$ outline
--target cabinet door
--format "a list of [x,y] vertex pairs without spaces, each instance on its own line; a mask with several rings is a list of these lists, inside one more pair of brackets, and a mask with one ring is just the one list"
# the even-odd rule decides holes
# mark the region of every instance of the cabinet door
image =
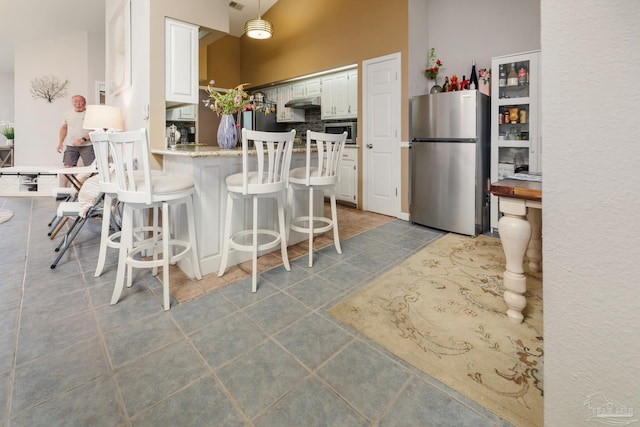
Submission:
[[349,117],[357,118],[358,108],[358,70],[353,70],[348,72],[348,103],[349,101],[348,113]]
[[306,96],[316,96],[321,95],[321,79],[317,78],[315,79],[311,79],[306,81],[305,90],[306,88]]
[[342,158],[339,170],[339,182],[336,188],[336,199],[350,203],[357,204],[357,148],[345,147],[342,153]]
[[198,34],[199,26],[171,19],[166,17],[165,25],[165,101],[198,104]]
[[335,118],[349,117],[349,78],[348,73],[339,73],[334,76],[332,91],[332,99]]
[[296,83],[292,84],[291,89],[291,93],[292,99],[297,99],[302,98],[306,96],[306,83],[303,81]]
[[332,98],[333,88],[333,76],[326,76],[321,79],[322,92],[321,105],[321,118],[324,120],[333,118],[333,102]]

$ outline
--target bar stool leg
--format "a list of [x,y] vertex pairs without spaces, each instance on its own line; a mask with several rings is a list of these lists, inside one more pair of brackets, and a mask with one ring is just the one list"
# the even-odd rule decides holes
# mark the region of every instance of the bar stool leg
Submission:
[[202,278],[199,262],[199,255],[197,245],[196,233],[195,226],[195,219],[193,203],[193,195],[190,195],[187,201],[187,205],[188,229],[190,241],[192,242],[191,250],[192,266],[194,273],[194,275],[198,280]]
[[288,271],[292,270],[291,269],[288,257],[287,247],[288,237],[288,226],[286,220],[286,212],[284,204],[284,194],[280,193],[277,197],[277,201],[279,221],[280,234],[281,252],[284,267]]
[[[164,310],[166,311],[170,309],[169,283],[169,268],[171,256],[169,243],[171,238],[169,227],[169,207],[168,203],[163,203],[162,210],[162,228],[164,232],[162,240],[163,248],[162,252],[163,262],[162,269],[163,267],[163,300]],[[154,260],[157,255],[157,251],[154,251]]]
[[258,242],[257,237],[258,205],[258,198],[255,194],[252,198],[253,200],[253,210],[252,214],[253,218],[252,248],[252,292],[256,293],[257,289],[257,252]]
[[331,216],[332,214],[332,224],[334,239],[334,243],[336,250],[338,254],[342,254],[339,236],[337,220],[337,212],[335,192],[335,187],[332,187],[330,190]]
[[[127,255],[129,250],[132,246],[132,217],[133,213],[131,207],[125,204],[122,215],[122,226],[117,271],[113,294],[111,300],[111,306],[117,303],[123,290],[125,277],[125,268],[127,268]],[[129,280],[131,276],[131,273],[129,273]]]
[[109,232],[111,221],[111,209],[113,198],[110,194],[105,194],[103,202],[103,208],[101,232],[100,244],[98,260],[95,272],[93,277],[98,277],[102,274],[106,260],[106,254],[108,246],[107,242],[109,239]]
[[223,241],[222,256],[218,274],[219,277],[223,276],[227,264],[229,251],[231,231],[231,222],[232,216],[233,199],[230,193],[228,193],[227,198],[227,202],[225,220],[224,232]]

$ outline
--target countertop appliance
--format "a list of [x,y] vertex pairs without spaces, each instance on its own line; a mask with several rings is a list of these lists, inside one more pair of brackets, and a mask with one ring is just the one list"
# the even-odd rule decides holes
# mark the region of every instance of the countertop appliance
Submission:
[[490,158],[490,98],[475,89],[416,96],[411,100],[411,144],[410,155],[411,179],[410,220],[415,223],[447,231],[474,236],[488,229]]
[[324,132],[334,134],[341,134],[346,131],[347,135],[346,144],[357,144],[357,122],[325,122],[324,127]]
[[[276,104],[268,101],[264,101],[262,102],[254,102],[250,104],[252,109],[244,111],[242,115],[242,127],[251,130],[266,131],[281,132],[286,131],[286,124],[282,123],[277,123],[277,113],[271,109],[276,107]],[[271,112],[268,114],[264,114],[267,109]]]

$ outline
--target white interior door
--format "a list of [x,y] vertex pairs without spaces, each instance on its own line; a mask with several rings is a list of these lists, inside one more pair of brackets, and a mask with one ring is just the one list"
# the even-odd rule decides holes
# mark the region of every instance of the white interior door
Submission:
[[400,114],[401,110],[400,97],[401,90],[400,73],[400,53],[394,54],[363,61],[363,106],[362,110],[363,128],[363,209],[369,211],[396,217],[400,214]]

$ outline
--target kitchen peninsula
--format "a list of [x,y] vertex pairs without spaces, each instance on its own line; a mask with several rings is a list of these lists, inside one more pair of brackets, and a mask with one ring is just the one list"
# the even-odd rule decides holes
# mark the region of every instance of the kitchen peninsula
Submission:
[[[194,204],[198,250],[202,275],[217,273],[221,259],[227,193],[225,178],[229,175],[242,171],[242,150],[240,146],[229,150],[222,149],[217,146],[179,145],[175,150],[163,149],[151,149],[152,154],[163,156],[163,168],[166,173],[187,175],[192,177],[195,183]],[[251,203],[245,203],[244,206],[234,206],[233,231],[251,228]],[[301,216],[306,214],[308,207],[308,192],[296,192],[291,206],[287,206],[287,215]],[[274,201],[261,199],[260,203],[272,204],[273,208],[260,208],[261,216],[258,227],[276,229],[277,219]],[[179,238],[187,238],[186,210],[179,210],[172,216],[174,220],[172,225]],[[294,145],[291,163],[291,168],[300,167],[306,164],[306,145]],[[228,267],[250,259],[252,254],[230,250]],[[314,216],[323,216],[324,204],[322,191],[314,194]],[[287,245],[293,245],[306,239],[306,235],[291,231]],[[188,276],[193,277],[190,260],[184,259],[178,265]],[[255,155],[255,151],[250,150],[250,155]]]

